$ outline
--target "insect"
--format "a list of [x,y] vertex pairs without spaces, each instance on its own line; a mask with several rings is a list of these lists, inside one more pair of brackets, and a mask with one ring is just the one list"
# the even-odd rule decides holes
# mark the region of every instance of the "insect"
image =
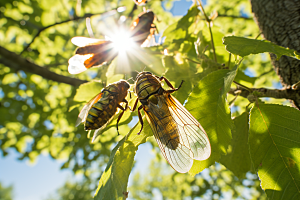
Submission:
[[134,0],[135,4],[139,6],[143,6],[146,5],[147,1],[148,0]]
[[146,41],[150,41],[156,30],[157,30],[155,24],[153,24],[154,18],[155,16],[153,12],[151,11],[147,11],[142,13],[141,13],[136,20],[134,20],[131,26],[131,30],[132,34],[131,36],[134,41],[139,45],[141,45]]
[[[82,72],[92,67],[100,66],[111,61],[118,55],[118,51],[114,48],[115,46],[113,42],[109,40],[105,40],[83,37],[75,37],[70,41],[74,44],[79,47],[76,51],[74,56],[69,59],[69,63],[68,70],[70,74],[77,74]],[[155,25],[153,23],[154,18],[154,14],[151,10],[147,12],[143,13],[132,23],[129,36],[139,45],[141,45],[146,41],[150,41],[150,40],[156,29]]]
[[114,47],[112,41],[107,40],[103,40],[91,38],[83,37],[75,37],[70,41],[75,45],[79,46],[76,51],[74,56],[69,59],[69,64],[68,69],[69,73],[73,74],[77,74],[82,72],[89,68],[96,66],[99,66],[111,61],[112,60],[117,56],[117,51],[114,51],[113,47]]
[[[83,122],[85,130],[95,130],[94,135],[92,141],[92,143],[99,134],[100,136],[99,132],[104,129],[107,125],[113,118],[116,112],[119,107],[122,111],[117,120],[117,132],[118,130],[118,124],[124,112],[128,107],[128,103],[126,99],[127,94],[130,87],[129,83],[123,79],[119,81],[111,84],[102,89],[101,92],[88,102],[83,108],[79,114],[78,118],[76,122],[76,126]],[[121,101],[125,103],[125,109],[120,105]]]
[[[184,173],[188,172],[192,166],[193,162],[193,159],[200,160],[205,160],[210,157],[211,151],[211,146],[207,134],[200,124],[184,107],[178,100],[170,94],[180,89],[181,85],[177,88],[173,87],[169,80],[164,77],[158,77],[149,72],[140,72],[137,76],[134,91],[138,98],[134,105],[133,110],[135,110],[139,101],[141,105],[138,109],[138,115],[141,125],[141,129],[138,134],[143,130],[143,122],[140,110],[143,109],[147,120],[154,134],[156,140],[161,150],[163,155],[168,162],[177,172]],[[161,83],[164,80],[171,89],[167,90],[163,89]]]

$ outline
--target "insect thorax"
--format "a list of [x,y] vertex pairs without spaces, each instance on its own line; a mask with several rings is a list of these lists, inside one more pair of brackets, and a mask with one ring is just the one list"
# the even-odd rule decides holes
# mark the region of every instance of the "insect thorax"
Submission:
[[142,104],[144,99],[145,100],[148,99],[152,95],[157,93],[161,87],[160,81],[155,77],[147,74],[148,75],[142,76],[137,80],[136,85],[135,91],[138,96],[138,97]]

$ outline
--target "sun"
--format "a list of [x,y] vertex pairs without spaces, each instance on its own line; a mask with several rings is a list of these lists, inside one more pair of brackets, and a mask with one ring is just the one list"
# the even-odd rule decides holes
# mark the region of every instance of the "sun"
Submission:
[[110,39],[113,43],[113,46],[114,50],[120,53],[128,52],[132,50],[136,45],[134,41],[130,36],[130,33],[128,31],[124,30],[121,30],[113,34],[110,38]]

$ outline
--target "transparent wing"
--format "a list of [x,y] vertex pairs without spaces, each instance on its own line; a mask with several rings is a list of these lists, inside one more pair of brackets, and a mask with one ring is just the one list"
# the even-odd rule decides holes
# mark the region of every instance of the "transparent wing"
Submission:
[[164,94],[168,107],[173,118],[177,125],[179,132],[180,139],[180,143],[189,148],[192,152],[194,157],[193,158],[197,160],[205,160],[209,158],[211,153],[211,148],[209,140],[207,134],[203,128],[200,124],[178,100],[169,94]]
[[70,58],[68,62],[69,62],[68,70],[70,74],[77,74],[82,72],[86,70],[88,70],[87,69],[84,63],[86,63],[84,62],[94,56],[95,55],[91,54],[81,55],[77,54]]
[[190,149],[189,149],[185,146],[179,143],[177,149],[171,149],[162,141],[167,139],[163,139],[165,134],[168,134],[166,129],[162,129],[163,125],[157,117],[150,113],[144,112],[146,113],[146,117],[149,123],[154,135],[157,142],[161,150],[163,155],[168,162],[174,170],[181,173],[185,173],[189,171],[189,170],[192,166],[193,162],[193,156],[191,153]]
[[97,43],[102,41],[104,40],[92,38],[82,37],[73,37],[71,40],[71,42],[75,45],[81,47],[85,47],[83,46],[89,45],[95,43]]
[[150,102],[149,106],[145,106],[144,110],[147,119],[154,134],[156,140],[161,150],[163,155],[168,162],[172,168],[181,173],[187,173],[192,166],[193,162],[193,154],[189,147],[179,142],[179,131],[176,124],[169,111],[166,101],[162,95],[158,99],[158,104],[156,105]]
[[103,94],[102,92],[100,93],[90,100],[83,108],[80,112],[76,121],[75,125],[76,127],[81,123],[85,121],[88,114],[88,112],[91,108],[93,104],[99,100]]
[[158,103],[154,104],[150,102],[149,106],[145,106],[144,110],[148,121],[164,157],[175,170],[181,173],[185,173],[189,171],[193,163],[193,159],[200,160],[205,160],[210,156],[211,150],[210,144],[207,136],[204,130],[197,120],[173,97],[170,95],[167,94],[163,95],[157,96]]

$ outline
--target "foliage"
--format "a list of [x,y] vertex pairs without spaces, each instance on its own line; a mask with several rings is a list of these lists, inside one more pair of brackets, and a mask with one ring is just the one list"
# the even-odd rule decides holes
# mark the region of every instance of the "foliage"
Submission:
[[3,200],[13,200],[13,186],[9,186],[7,187],[3,186],[1,182],[0,185],[0,199]]
[[[51,71],[64,76],[90,81],[77,87],[47,79],[25,70],[17,70],[11,65],[4,62],[6,58],[1,55],[0,82],[1,115],[0,120],[0,136],[1,152],[6,156],[8,148],[15,148],[20,154],[20,160],[29,159],[34,162],[41,153],[48,153],[52,158],[65,160],[62,168],[70,168],[76,173],[83,173],[87,178],[92,176],[91,166],[95,163],[102,174],[96,194],[94,199],[123,199],[127,197],[128,178],[134,164],[134,158],[139,145],[151,139],[152,133],[146,121],[144,129],[140,135],[136,134],[140,128],[139,124],[133,126],[137,113],[126,111],[119,125],[120,135],[117,134],[115,127],[117,117],[103,130],[103,134],[92,144],[82,126],[74,127],[75,121],[82,106],[106,85],[121,79],[135,78],[137,71],[150,71],[159,76],[164,75],[177,88],[184,79],[182,87],[173,94],[202,125],[208,134],[212,149],[211,157],[204,161],[195,161],[190,173],[194,178],[187,174],[170,173],[163,170],[164,165],[153,163],[149,178],[135,176],[132,188],[129,188],[129,195],[137,199],[151,199],[155,188],[167,199],[193,198],[210,194],[212,198],[219,198],[229,191],[233,198],[245,198],[242,192],[244,187],[251,187],[251,199],[264,194],[260,189],[257,177],[248,172],[258,173],[262,187],[270,199],[289,198],[297,198],[300,194],[300,175],[298,115],[299,111],[287,106],[274,105],[275,99],[263,99],[270,104],[263,103],[253,93],[254,101],[250,102],[245,97],[227,94],[234,86],[234,81],[246,87],[272,87],[279,81],[266,55],[257,53],[268,52],[295,56],[293,50],[287,50],[265,41],[250,39],[259,35],[259,30],[251,18],[249,4],[246,0],[223,1],[217,0],[210,0],[205,8],[206,13],[218,12],[219,18],[210,17],[210,23],[205,22],[204,13],[195,5],[190,8],[187,14],[176,20],[171,14],[163,9],[160,1],[151,1],[146,5],[153,10],[160,22],[155,22],[158,29],[163,32],[164,42],[157,46],[142,48],[137,52],[128,53],[126,61],[119,56],[109,64],[77,75],[70,75],[67,71],[67,61],[74,54],[75,46],[71,44],[70,39],[75,36],[90,36],[86,28],[86,17],[80,17],[89,14],[95,38],[101,38],[111,30],[121,16],[136,16],[142,11],[142,7],[135,8],[133,1],[129,0],[115,1],[94,0],[80,1],[50,1],[33,1],[23,0],[15,1],[3,0],[0,4],[0,23],[2,27],[0,33],[1,46]],[[85,186],[78,183],[68,183],[59,192],[62,199],[70,199],[70,194],[77,197]],[[199,172],[209,167],[211,178],[206,180]],[[81,198],[89,199],[93,188],[87,188]],[[127,5],[127,10],[122,13],[116,12],[115,7]],[[127,99],[132,107],[136,99],[132,93]],[[129,27],[133,18],[128,17],[123,25]],[[276,100],[280,105],[285,102]],[[241,13],[247,17],[238,17]],[[223,164],[228,170],[222,166],[216,162]],[[244,56],[242,63],[240,56]]]
[[165,164],[156,160],[152,160],[150,167],[150,175],[143,175],[139,173],[135,174],[133,178],[133,184],[129,189],[129,197],[135,200],[143,199],[144,200],[157,199],[161,197],[165,197],[165,199],[172,199],[176,200],[185,199],[218,199],[222,198],[233,199],[248,199],[250,195],[254,199],[266,199],[266,196],[260,188],[258,177],[254,174],[248,173],[246,179],[239,179],[231,172],[221,165],[218,164],[210,167],[205,172],[192,177],[187,174],[181,174],[163,170]]
[[44,200],[92,200],[93,198],[93,194],[96,186],[95,185],[92,181],[94,180],[87,178],[83,178],[82,180],[78,181],[69,181],[71,180],[65,181],[67,182],[54,193],[56,194],[52,194]]

